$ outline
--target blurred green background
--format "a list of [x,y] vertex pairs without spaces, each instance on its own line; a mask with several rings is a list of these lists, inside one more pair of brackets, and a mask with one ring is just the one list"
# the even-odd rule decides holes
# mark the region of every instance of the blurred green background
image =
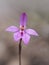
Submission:
[[7,32],[4,30],[9,26],[14,25],[18,27],[19,27],[19,21],[20,15],[22,12],[26,12],[28,16],[27,28],[31,28],[36,30],[38,32],[39,36],[40,37],[31,36],[31,37],[30,41],[28,45],[24,45],[22,42],[22,65],[49,65],[49,0],[0,0],[0,65],[19,65],[19,58],[18,60],[19,55],[18,52],[19,54],[18,50],[19,52],[18,48],[18,44],[19,46],[18,42],[15,42],[13,38],[13,33]]

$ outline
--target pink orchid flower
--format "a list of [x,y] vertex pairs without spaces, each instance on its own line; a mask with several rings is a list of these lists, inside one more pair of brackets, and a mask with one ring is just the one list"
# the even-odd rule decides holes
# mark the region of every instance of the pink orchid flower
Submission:
[[24,43],[24,44],[28,44],[28,43],[30,39],[30,35],[33,35],[38,36],[38,33],[33,29],[26,29],[27,16],[26,13],[22,13],[20,17],[20,28],[18,28],[15,26],[11,26],[6,29],[6,31],[13,32],[15,34],[13,36],[15,41],[17,41],[21,39],[22,37],[22,39]]

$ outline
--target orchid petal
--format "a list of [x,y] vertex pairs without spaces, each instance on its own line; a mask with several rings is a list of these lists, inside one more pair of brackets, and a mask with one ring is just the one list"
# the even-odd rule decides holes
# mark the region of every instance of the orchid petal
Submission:
[[33,29],[27,29],[26,32],[27,33],[31,35],[39,36],[38,35],[38,33]]
[[15,26],[11,26],[7,28],[6,31],[13,32],[19,31],[17,30],[19,29]]
[[30,36],[26,33],[25,32],[22,38],[22,39],[24,42],[24,44],[28,44],[29,40],[30,40]]
[[20,26],[26,26],[27,18],[27,17],[26,13],[22,13],[20,17]]
[[14,37],[13,35],[15,41],[18,41],[21,37],[21,36],[20,32],[14,33]]

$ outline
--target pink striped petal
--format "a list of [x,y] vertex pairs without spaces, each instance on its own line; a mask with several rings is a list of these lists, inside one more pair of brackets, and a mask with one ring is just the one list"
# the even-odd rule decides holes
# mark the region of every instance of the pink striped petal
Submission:
[[38,35],[38,33],[33,29],[27,29],[26,32],[27,33],[31,35],[39,36]]
[[15,26],[11,26],[7,28],[6,31],[13,32],[19,31],[17,30],[19,29]]
[[14,37],[13,35],[15,41],[18,41],[21,37],[21,36],[20,32],[14,33]]
[[25,32],[22,38],[22,39],[24,42],[24,44],[28,44],[29,40],[30,40],[30,36],[26,33]]
[[21,14],[20,19],[20,26],[26,26],[27,18],[27,16],[25,12]]

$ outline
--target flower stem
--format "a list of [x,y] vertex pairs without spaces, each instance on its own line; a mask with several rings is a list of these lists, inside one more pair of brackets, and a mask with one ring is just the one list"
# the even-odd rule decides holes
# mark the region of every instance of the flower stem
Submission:
[[21,45],[22,39],[21,37],[19,44],[19,65],[21,65]]

